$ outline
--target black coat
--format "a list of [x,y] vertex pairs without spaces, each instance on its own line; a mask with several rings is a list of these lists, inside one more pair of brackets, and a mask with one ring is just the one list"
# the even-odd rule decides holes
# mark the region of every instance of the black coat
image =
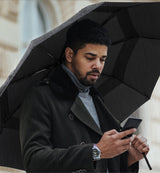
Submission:
[[[93,143],[98,143],[104,132],[113,128],[119,130],[120,127],[118,122],[109,114],[96,90],[93,87],[90,92],[93,98],[99,118],[101,126],[100,130],[89,113],[77,95],[78,95],[78,90],[71,80],[61,67],[57,67],[57,69],[48,76],[50,77],[38,86],[34,87],[25,100],[21,109],[20,130],[20,137],[22,153],[25,169],[26,167],[27,172],[75,172],[73,171],[81,172],[106,172],[108,166],[109,172],[128,172],[127,161],[127,152],[119,156],[112,159],[105,159],[95,162],[92,159],[92,151]],[[133,166],[134,170],[138,169]]]

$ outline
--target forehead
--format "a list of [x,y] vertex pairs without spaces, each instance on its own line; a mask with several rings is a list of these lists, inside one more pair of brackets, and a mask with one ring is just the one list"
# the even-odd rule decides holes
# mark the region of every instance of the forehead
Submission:
[[98,55],[107,55],[108,49],[109,48],[105,45],[97,44],[94,44],[88,43],[84,45],[84,47],[78,50],[79,54],[80,52],[83,53],[92,53]]

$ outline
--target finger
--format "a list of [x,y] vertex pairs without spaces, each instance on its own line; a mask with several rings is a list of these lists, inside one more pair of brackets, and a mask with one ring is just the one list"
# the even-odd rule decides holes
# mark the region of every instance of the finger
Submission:
[[134,133],[131,137],[131,141],[132,143],[135,139],[136,135]]
[[144,148],[143,147],[142,153],[148,154],[146,153],[148,153],[150,149],[149,150],[149,146],[148,146]]
[[145,137],[144,139],[141,135],[137,135],[137,137],[135,134],[134,140],[132,142],[133,145],[140,142],[141,141],[145,142]]
[[137,130],[135,128],[131,128],[133,129],[126,130],[119,133],[119,138],[121,139],[128,135],[132,134]]
[[137,140],[137,137],[135,135],[133,142],[132,140],[132,145],[136,145],[135,144]]
[[137,140],[142,141],[140,142],[145,142],[147,139],[141,135],[140,134],[136,136]]
[[121,146],[121,151],[124,152],[128,150],[129,150],[130,146],[130,144],[125,145]]
[[144,143],[138,142],[137,142],[133,145],[134,147],[134,148],[138,149],[139,148],[143,148],[147,146],[147,142],[142,142]]
[[143,137],[140,135],[138,135],[138,137],[137,135],[132,143],[132,145],[136,148],[138,148],[140,145],[145,144],[147,143],[147,139]]
[[104,133],[108,135],[114,135],[119,133],[114,129],[111,130]]
[[136,148],[140,153],[147,152],[147,151],[149,148],[147,144],[144,143],[142,144]]
[[130,145],[132,140],[132,138],[131,137],[124,139],[120,140],[120,143],[118,144],[123,145]]

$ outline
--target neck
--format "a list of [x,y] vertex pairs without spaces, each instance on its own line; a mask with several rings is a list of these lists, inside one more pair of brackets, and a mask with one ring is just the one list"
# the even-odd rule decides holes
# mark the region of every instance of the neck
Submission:
[[90,87],[88,86],[86,86],[81,83],[80,82],[73,72],[70,71],[67,67],[67,65],[66,67],[63,63],[62,66],[63,69],[71,79],[76,86],[79,90],[79,92],[89,92]]

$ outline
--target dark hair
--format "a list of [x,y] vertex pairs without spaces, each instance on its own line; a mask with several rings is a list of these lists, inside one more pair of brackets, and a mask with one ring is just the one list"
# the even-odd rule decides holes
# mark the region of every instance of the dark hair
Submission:
[[63,56],[61,57],[63,63],[65,59],[64,52],[66,47],[70,47],[74,52],[76,54],[78,50],[79,49],[83,48],[87,43],[98,44],[105,45],[108,47],[110,44],[111,43],[107,30],[99,24],[88,19],[83,20],[79,21],[78,21],[73,24],[69,29],[67,33],[66,43],[65,44],[63,52]]

